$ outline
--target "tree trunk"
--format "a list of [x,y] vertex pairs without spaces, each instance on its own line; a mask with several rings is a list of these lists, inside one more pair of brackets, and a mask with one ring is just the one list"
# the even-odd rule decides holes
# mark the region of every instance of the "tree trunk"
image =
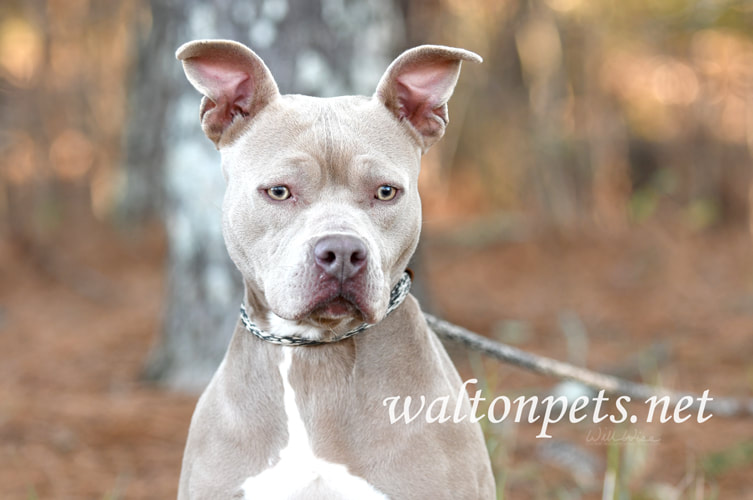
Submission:
[[224,188],[219,155],[201,131],[198,114],[200,97],[187,83],[173,53],[182,42],[203,38],[231,38],[247,44],[263,58],[276,78],[282,92],[326,96],[346,93],[371,94],[384,69],[403,43],[403,16],[396,3],[377,0],[358,2],[293,0],[219,1],[211,4],[194,0],[180,2],[152,0],[152,31],[140,51],[137,75],[132,87],[132,114],[127,141],[126,165],[127,169],[125,211],[137,214],[144,206],[150,211],[162,206],[169,247],[167,304],[162,334],[147,364],[147,377],[172,388],[191,391],[203,388],[220,362],[236,323],[242,294],[240,275],[227,256],[221,233],[221,205]]

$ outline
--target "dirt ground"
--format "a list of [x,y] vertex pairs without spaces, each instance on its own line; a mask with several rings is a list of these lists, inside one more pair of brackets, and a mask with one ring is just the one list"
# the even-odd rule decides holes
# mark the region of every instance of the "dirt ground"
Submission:
[[[174,499],[183,445],[196,395],[172,394],[140,382],[141,369],[159,328],[164,292],[164,238],[157,228],[129,235],[95,226],[79,228],[57,246],[66,250],[55,258],[0,241],[0,499]],[[500,241],[472,246],[429,224],[425,233],[424,268],[417,278],[429,285],[434,310],[449,320],[539,354],[565,360],[584,353],[587,366],[700,393],[708,389],[711,395],[750,397],[753,386],[753,266],[749,236],[743,228],[720,229],[697,234],[674,234],[665,228],[640,228],[621,236],[565,242],[534,236],[522,242]],[[617,484],[636,498],[753,498],[753,419],[715,417],[704,423],[636,424],[651,443],[588,440],[594,425],[555,424],[549,440],[536,439],[538,424],[488,424],[489,442],[507,498],[600,498],[604,479],[619,461]],[[490,394],[545,394],[557,381],[451,349],[465,377],[482,375]],[[640,361],[658,344],[664,355],[647,366]]]
[[[457,238],[439,237],[441,243],[427,244],[430,283],[437,295],[439,313],[446,319],[507,342],[525,350],[560,360],[577,362],[584,353],[586,367],[697,394],[709,389],[710,396],[750,398],[753,387],[753,272],[749,239],[744,230],[731,228],[693,235],[651,226],[617,237],[561,242],[538,237],[526,242],[493,244],[480,248],[457,246]],[[753,419],[715,417],[699,425],[695,415],[685,423],[648,424],[643,404],[630,404],[627,411],[639,418],[635,426],[557,424],[550,428],[552,440],[536,439],[541,424],[514,424],[489,432],[501,434],[501,445],[508,448],[496,457],[497,470],[506,470],[507,498],[601,498],[606,470],[613,466],[621,471],[622,492],[630,491],[634,498],[753,498]],[[482,371],[476,368],[472,375],[486,374],[491,395],[548,395],[559,382],[486,359]],[[619,436],[604,442],[594,438],[612,430]],[[452,350],[461,366],[464,353]],[[629,438],[609,448],[625,434]],[[575,329],[582,337],[567,333]]]

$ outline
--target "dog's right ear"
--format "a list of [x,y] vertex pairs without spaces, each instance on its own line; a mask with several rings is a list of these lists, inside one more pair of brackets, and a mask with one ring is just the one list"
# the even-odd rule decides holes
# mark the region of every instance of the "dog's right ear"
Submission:
[[462,61],[481,63],[482,58],[474,53],[463,49],[432,45],[424,45],[409,50],[400,55],[388,68],[379,83],[375,96],[411,131],[424,152],[433,144],[442,137],[449,119],[447,105],[458,80]]
[[176,57],[182,62],[185,73],[190,83],[205,96],[202,100],[200,110],[202,128],[207,136],[219,148],[224,140],[232,139],[235,135],[231,129],[242,126],[242,122],[255,115],[279,95],[278,87],[266,65],[256,54],[243,44],[226,40],[200,40],[184,44],[176,52]]

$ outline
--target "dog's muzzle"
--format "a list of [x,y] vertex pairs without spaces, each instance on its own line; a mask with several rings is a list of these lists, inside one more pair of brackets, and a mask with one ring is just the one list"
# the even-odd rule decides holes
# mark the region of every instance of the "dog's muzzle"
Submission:
[[[340,341],[346,339],[366,330],[376,324],[363,323],[357,327],[339,336],[326,340],[316,340],[293,336],[280,336],[263,330],[251,321],[246,310],[245,304],[241,304],[240,309],[240,317],[245,329],[261,339],[275,344],[291,346],[306,346],[326,344]],[[409,293],[412,282],[410,271],[406,271],[403,275],[400,280],[391,291],[388,308],[385,316],[389,314],[400,306]]]

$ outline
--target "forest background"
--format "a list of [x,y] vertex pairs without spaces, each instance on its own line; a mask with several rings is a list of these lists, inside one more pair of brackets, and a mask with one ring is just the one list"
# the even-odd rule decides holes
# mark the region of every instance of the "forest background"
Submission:
[[[218,229],[222,186],[218,157],[198,126],[199,97],[184,79],[173,54],[178,45],[193,38],[224,37],[246,42],[268,62],[283,91],[322,95],[372,92],[380,73],[401,50],[424,42],[470,48],[485,58],[483,65],[465,65],[451,107],[447,136],[424,159],[421,177],[424,223],[415,288],[427,310],[490,337],[530,351],[639,381],[719,396],[750,397],[753,390],[753,274],[751,255],[753,120],[753,2],[725,0],[472,0],[368,1],[322,0],[184,1],[4,0],[0,6],[0,498],[174,498],[183,444],[196,397],[225,348],[239,298],[236,272],[225,256]],[[753,498],[753,425],[749,420],[717,417],[705,423],[619,426],[562,423],[552,427],[552,440],[537,440],[538,425],[503,423],[484,427],[502,498]],[[465,378],[477,377],[488,395],[584,394],[585,389],[506,366],[451,345],[449,349]]]

